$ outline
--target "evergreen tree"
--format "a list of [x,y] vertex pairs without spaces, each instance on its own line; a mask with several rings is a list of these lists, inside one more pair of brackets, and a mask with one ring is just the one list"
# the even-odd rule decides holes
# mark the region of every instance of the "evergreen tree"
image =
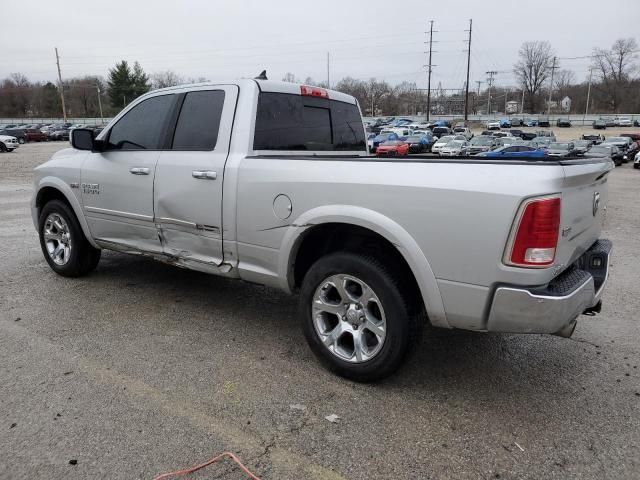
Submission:
[[134,84],[132,72],[128,64],[124,59],[119,63],[117,63],[115,67],[109,71],[108,84],[108,88],[111,105],[115,108],[122,108],[135,97],[133,85]]
[[141,95],[149,91],[151,87],[149,81],[149,77],[143,70],[139,63],[135,61],[132,77],[133,83],[133,90],[136,97]]

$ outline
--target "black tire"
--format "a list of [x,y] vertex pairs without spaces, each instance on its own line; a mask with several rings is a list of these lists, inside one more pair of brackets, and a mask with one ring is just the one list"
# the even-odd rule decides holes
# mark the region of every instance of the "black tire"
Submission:
[[[101,250],[95,248],[88,242],[74,213],[67,204],[59,200],[51,200],[42,208],[39,217],[38,230],[41,248],[46,261],[49,265],[57,274],[67,277],[77,277],[86,275],[96,268],[100,259],[101,254]],[[69,232],[71,246],[68,259],[64,265],[60,265],[54,262],[49,253],[45,241],[44,236],[45,224],[48,217],[53,214],[57,214],[66,222]]]
[[[402,289],[399,275],[394,275],[389,268],[373,257],[345,252],[336,252],[320,258],[310,269],[305,276],[302,284],[299,307],[299,313],[302,321],[304,334],[312,351],[328,369],[339,375],[358,382],[370,382],[380,380],[392,374],[401,366],[408,355],[421,338],[423,321],[415,305],[412,305],[407,287]],[[341,274],[352,276],[366,283],[375,293],[379,299],[386,318],[386,336],[378,353],[368,360],[356,363],[341,359],[333,353],[323,344],[314,324],[312,313],[312,303],[317,289],[331,276]]]
[[5,144],[1,142],[0,143],[0,152],[7,152],[8,150]]

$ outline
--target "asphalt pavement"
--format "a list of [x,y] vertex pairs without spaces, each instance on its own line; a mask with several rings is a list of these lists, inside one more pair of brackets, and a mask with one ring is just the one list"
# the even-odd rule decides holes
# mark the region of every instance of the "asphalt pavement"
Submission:
[[[383,383],[368,385],[352,383],[326,372],[309,351],[296,320],[296,299],[269,288],[183,270],[130,255],[105,252],[96,271],[83,279],[58,278],[44,261],[30,216],[31,169],[65,144],[29,144],[0,157],[0,479],[150,479],[157,474],[197,464],[222,451],[232,451],[262,479],[554,479],[581,478],[614,479],[640,478],[640,260],[640,172],[626,165],[612,172],[605,236],[614,242],[611,272],[601,315],[581,318],[572,339],[538,335],[497,335],[431,330],[406,367]],[[246,477],[227,460],[191,478],[241,479]],[[340,418],[334,423],[324,418],[333,414]]]

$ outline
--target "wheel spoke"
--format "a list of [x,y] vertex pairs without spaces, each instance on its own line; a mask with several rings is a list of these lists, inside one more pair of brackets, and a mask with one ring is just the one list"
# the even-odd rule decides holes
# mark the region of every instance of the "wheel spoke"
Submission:
[[340,297],[343,304],[349,301],[349,296],[346,290],[345,285],[346,279],[341,276],[336,276],[331,283],[336,289]]
[[368,330],[372,333],[377,337],[379,341],[385,336],[385,328],[380,325],[375,324],[374,322],[369,319],[368,318],[363,327],[364,328]]
[[334,329],[330,331],[327,335],[322,338],[322,341],[326,347],[334,346],[344,331],[342,323],[338,323]]
[[361,362],[366,358],[366,352],[365,347],[361,330],[352,332],[354,347],[354,355],[357,362]]
[[345,307],[343,303],[335,304],[331,304],[326,302],[321,299],[315,299],[314,302],[314,308],[318,310],[334,314],[341,316],[345,313]]
[[61,256],[62,253],[64,253],[64,248],[60,242],[55,248],[52,254],[52,257],[55,259]]
[[53,224],[59,232],[63,232],[64,231],[64,227],[59,218],[56,218],[53,222]]
[[44,239],[47,240],[54,240],[60,242],[61,240],[61,235],[59,234],[53,233],[49,231],[45,231],[44,235]]

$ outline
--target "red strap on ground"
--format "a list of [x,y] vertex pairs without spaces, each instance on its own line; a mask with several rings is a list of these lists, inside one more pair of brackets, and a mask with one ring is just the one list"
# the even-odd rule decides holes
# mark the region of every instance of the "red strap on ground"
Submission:
[[262,480],[247,469],[234,454],[230,452],[224,452],[202,464],[186,469],[165,473],[154,477],[154,480],[160,480],[175,476],[180,476],[193,473],[217,462],[222,458],[227,457],[234,461],[249,478],[253,480]]

